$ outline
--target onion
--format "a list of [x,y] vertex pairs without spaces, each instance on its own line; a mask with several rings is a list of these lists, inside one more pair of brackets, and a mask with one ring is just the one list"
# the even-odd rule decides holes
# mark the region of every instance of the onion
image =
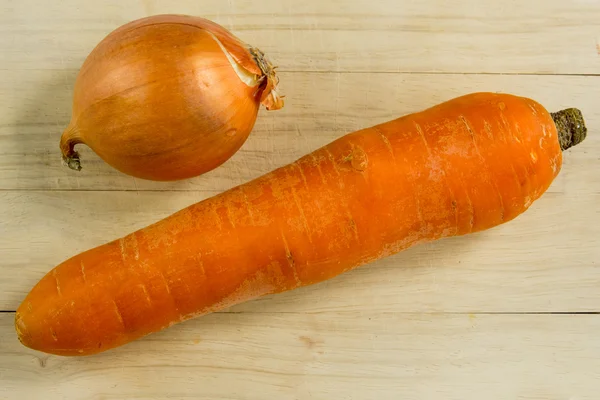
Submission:
[[268,110],[281,109],[284,101],[277,91],[278,78],[274,67],[261,51],[244,43],[221,26],[204,18],[182,15],[157,15],[130,22],[116,29],[103,39],[87,57],[78,74],[74,90],[71,121],[61,137],[60,148],[64,162],[73,170],[81,170],[80,156],[73,148],[78,144],[85,144],[108,164],[125,174],[144,179],[162,181],[178,180],[197,176],[213,169],[225,162],[243,145],[253,128],[261,104]]

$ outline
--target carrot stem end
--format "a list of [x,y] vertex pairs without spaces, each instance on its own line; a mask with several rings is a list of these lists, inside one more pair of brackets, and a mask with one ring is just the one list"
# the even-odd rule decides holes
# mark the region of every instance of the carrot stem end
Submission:
[[568,108],[551,114],[557,129],[559,141],[561,148],[564,151],[582,142],[587,137],[587,128],[581,111],[576,108]]

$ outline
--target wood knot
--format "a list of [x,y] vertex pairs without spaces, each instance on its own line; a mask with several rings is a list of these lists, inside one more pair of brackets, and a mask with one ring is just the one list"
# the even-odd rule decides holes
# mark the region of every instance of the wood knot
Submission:
[[49,356],[44,356],[46,357],[37,357],[37,362],[38,360],[39,365],[41,368],[45,368],[47,365],[47,363]]
[[307,348],[312,349],[316,347],[318,345],[324,344],[323,340],[315,339],[308,336],[303,335],[299,337],[300,341],[301,341],[305,344]]

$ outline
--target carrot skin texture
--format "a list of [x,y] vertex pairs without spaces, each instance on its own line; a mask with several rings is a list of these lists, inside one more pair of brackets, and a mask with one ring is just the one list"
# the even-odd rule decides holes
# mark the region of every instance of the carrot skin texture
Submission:
[[115,348],[171,325],[265,295],[282,292],[327,280],[354,268],[398,252],[423,242],[489,229],[518,217],[545,192],[561,169],[562,157],[556,127],[549,113],[534,100],[507,94],[475,93],[453,99],[423,111],[346,135],[294,162],[247,183],[190,206],[147,227],[66,260],[43,277],[18,307],[15,323],[19,338],[25,346],[47,353],[68,356],[89,355]]

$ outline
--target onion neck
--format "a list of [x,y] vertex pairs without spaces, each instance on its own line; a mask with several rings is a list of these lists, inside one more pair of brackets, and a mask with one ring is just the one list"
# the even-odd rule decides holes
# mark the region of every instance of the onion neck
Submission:
[[74,150],[75,145],[79,144],[83,142],[78,130],[73,126],[69,125],[62,135],[60,141],[60,148],[62,155],[62,159],[65,164],[71,169],[78,171],[82,169],[80,161],[80,157],[78,152]]
[[281,97],[277,90],[279,79],[275,71],[277,67],[273,66],[262,51],[257,48],[248,46],[242,42],[231,36],[218,35],[219,32],[214,32],[208,31],[218,44],[230,63],[240,80],[248,86],[257,88],[255,95],[260,97],[260,102],[265,106],[267,110],[276,110],[282,108],[284,104],[282,95]]
[[252,55],[254,60],[263,74],[261,78],[264,87],[261,94],[261,103],[265,106],[267,110],[276,110],[282,108],[284,104],[283,97],[279,95],[277,86],[279,83],[279,77],[277,76],[275,71],[277,67],[272,65],[263,52],[256,48],[252,47],[249,50]]

